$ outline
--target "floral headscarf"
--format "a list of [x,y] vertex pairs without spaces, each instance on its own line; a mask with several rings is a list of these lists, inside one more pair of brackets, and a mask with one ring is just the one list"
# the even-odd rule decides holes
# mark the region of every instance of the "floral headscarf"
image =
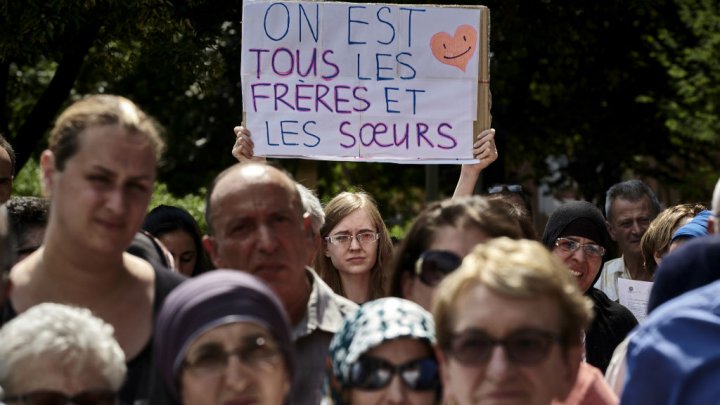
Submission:
[[335,404],[344,404],[342,393],[349,388],[351,366],[367,351],[388,341],[401,338],[412,338],[424,341],[431,345],[436,342],[434,323],[431,314],[415,303],[404,299],[391,297],[374,300],[366,303],[347,316],[342,327],[334,336],[330,344],[327,374],[327,381],[332,399]]

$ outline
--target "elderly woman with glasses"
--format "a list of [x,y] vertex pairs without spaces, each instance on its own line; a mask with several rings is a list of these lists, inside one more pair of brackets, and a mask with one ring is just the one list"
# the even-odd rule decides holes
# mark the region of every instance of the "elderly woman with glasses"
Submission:
[[379,299],[362,305],[355,312],[348,315],[341,328],[332,339],[329,353],[330,361],[327,371],[327,383],[332,403],[339,405],[361,404],[365,405],[395,403],[418,405],[430,405],[439,402],[441,392],[438,365],[433,349],[435,342],[434,324],[429,313],[416,304],[406,300],[392,297]]
[[383,270],[385,262],[389,260],[392,254],[392,241],[375,202],[369,194],[362,192],[342,192],[325,205],[325,222],[320,231],[324,241],[323,248],[318,251],[315,262],[315,269],[327,284],[337,293],[357,303],[361,303],[386,296],[386,278]]
[[125,379],[126,369],[124,353],[113,336],[113,327],[92,315],[91,310],[52,303],[42,303],[31,308],[9,322],[0,331],[0,384],[5,391],[0,402],[9,404],[46,405],[64,404],[103,405],[117,405],[117,393]]
[[464,260],[460,268],[445,278],[440,285],[433,304],[433,316],[435,321],[445,398],[448,403],[466,404],[493,403],[532,405],[545,405],[565,400],[567,404],[609,404],[617,401],[599,372],[582,363],[582,333],[592,318],[592,303],[579,290],[577,285],[560,260],[535,241],[498,238],[477,246]]
[[609,363],[615,348],[637,324],[637,320],[628,309],[610,299],[601,291],[593,287],[600,275],[604,260],[607,246],[610,240],[602,213],[591,203],[583,201],[575,201],[566,203],[555,210],[548,220],[541,241],[552,253],[563,261],[583,293],[593,301],[595,317],[585,335],[585,353],[587,362],[604,372]]
[[411,300],[429,311],[438,283],[448,274],[457,268],[466,254],[470,252],[475,245],[496,237],[505,236],[515,239],[521,238],[523,234],[517,218],[511,214],[512,208],[509,203],[480,196],[473,196],[446,200],[433,203],[418,215],[395,254],[389,270],[392,277],[390,295]]
[[156,363],[164,383],[166,395],[164,403],[194,405],[212,405],[246,403],[279,405],[285,403],[294,371],[294,359],[289,322],[280,300],[262,281],[247,273],[233,270],[219,270],[203,274],[186,282],[172,292],[164,303],[157,320],[155,347]]

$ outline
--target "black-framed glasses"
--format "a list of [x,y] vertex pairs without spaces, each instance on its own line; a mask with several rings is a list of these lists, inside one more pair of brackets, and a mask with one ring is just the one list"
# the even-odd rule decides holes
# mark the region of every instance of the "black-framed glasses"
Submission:
[[502,346],[509,360],[516,364],[528,366],[536,365],[544,360],[549,353],[552,344],[561,342],[559,336],[550,332],[536,329],[523,329],[513,332],[502,339],[496,339],[480,329],[470,329],[451,336],[450,353],[461,364],[480,366],[486,364],[490,359],[495,346]]
[[280,351],[276,344],[269,339],[263,336],[252,336],[245,340],[243,345],[230,351],[225,351],[221,344],[213,343],[201,346],[193,355],[191,360],[187,358],[183,363],[183,367],[196,373],[208,376],[216,376],[225,372],[229,363],[231,357],[235,356],[239,358],[244,365],[254,369],[259,369],[266,366],[276,364],[280,357]]
[[556,239],[555,245],[563,251],[567,253],[572,253],[581,248],[582,248],[585,254],[589,256],[600,257],[604,256],[606,251],[604,247],[593,243],[583,244],[577,241],[570,239],[561,237]]
[[363,390],[381,390],[389,385],[394,375],[398,375],[405,386],[412,390],[419,391],[425,391],[437,389],[439,382],[438,364],[435,358],[431,357],[415,359],[400,365],[395,365],[382,359],[372,356],[366,355],[360,357],[352,366],[350,372],[350,385],[355,388]]
[[62,392],[51,390],[40,390],[14,396],[9,396],[2,399],[5,403],[19,403],[27,405],[65,405],[69,404],[80,405],[113,405],[117,404],[117,396],[115,392],[111,390],[89,390],[83,391],[73,396],[69,396]]
[[462,258],[455,254],[449,251],[435,250],[429,250],[422,253],[415,264],[415,274],[423,283],[429,286],[435,286],[439,284],[445,276],[458,268],[462,262]]
[[494,194],[501,193],[505,191],[513,193],[522,193],[523,189],[521,185],[517,184],[504,184],[500,185],[495,185],[488,188],[488,194]]
[[325,238],[327,242],[333,245],[349,246],[354,238],[362,245],[366,245],[376,241],[379,239],[379,233],[375,232],[361,232],[356,235],[344,234],[336,235],[332,235]]

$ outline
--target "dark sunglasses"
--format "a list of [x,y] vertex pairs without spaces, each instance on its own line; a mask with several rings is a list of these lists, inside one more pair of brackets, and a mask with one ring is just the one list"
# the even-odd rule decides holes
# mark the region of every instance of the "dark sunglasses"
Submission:
[[423,283],[429,286],[435,286],[439,284],[443,278],[460,266],[462,262],[462,258],[452,252],[436,250],[428,250],[421,254],[415,265],[415,273]]
[[395,365],[382,359],[370,356],[362,356],[352,365],[350,373],[350,385],[355,388],[363,390],[379,390],[388,386],[395,374],[399,375],[402,381],[409,389],[417,391],[425,391],[437,389],[439,382],[438,365],[436,359],[431,357],[412,360],[401,365]]
[[116,405],[116,392],[109,390],[87,390],[73,396],[69,396],[61,392],[49,390],[41,390],[15,396],[6,397],[2,400],[7,403],[18,402],[27,405],[64,405],[68,404],[83,405]]
[[486,364],[490,359],[496,345],[502,346],[509,360],[518,365],[532,366],[542,362],[547,356],[553,343],[560,342],[560,337],[550,332],[533,329],[527,329],[516,331],[501,339],[496,339],[481,330],[471,329],[454,335],[451,340],[450,351],[453,357],[462,364],[480,366]]
[[522,193],[523,189],[521,185],[515,184],[511,184],[509,185],[496,185],[489,188],[488,189],[488,193],[491,194],[495,194],[504,192],[518,193]]

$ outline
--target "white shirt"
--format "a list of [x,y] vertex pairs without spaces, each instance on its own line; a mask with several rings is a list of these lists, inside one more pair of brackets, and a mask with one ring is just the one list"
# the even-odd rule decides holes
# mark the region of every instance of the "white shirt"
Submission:
[[594,287],[602,291],[612,300],[617,302],[619,298],[618,293],[618,278],[632,279],[626,266],[625,265],[623,255],[622,257],[607,261],[601,270],[600,276]]

